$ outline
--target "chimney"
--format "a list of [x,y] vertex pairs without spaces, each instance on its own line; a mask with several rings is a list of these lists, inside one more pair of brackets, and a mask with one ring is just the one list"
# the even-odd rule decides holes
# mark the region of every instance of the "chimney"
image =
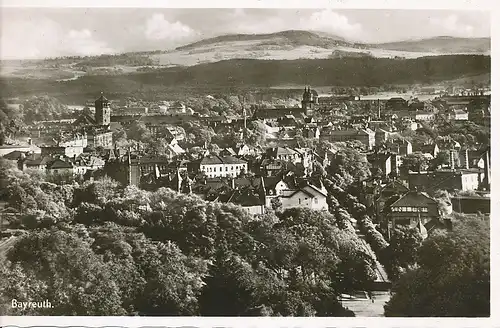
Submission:
[[235,187],[235,179],[233,178],[231,178],[231,187],[234,191]]

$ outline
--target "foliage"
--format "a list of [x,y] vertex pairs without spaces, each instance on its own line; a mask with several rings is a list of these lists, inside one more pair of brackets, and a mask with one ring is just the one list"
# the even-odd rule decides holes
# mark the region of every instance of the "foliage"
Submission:
[[279,197],[276,197],[271,200],[271,208],[275,211],[277,211],[281,209],[283,205]]
[[26,300],[50,300],[52,308],[43,308],[11,309],[12,314],[35,315],[123,315],[124,311],[120,304],[120,292],[105,264],[91,249],[89,243],[82,240],[74,234],[58,231],[43,231],[32,233],[22,238],[14,246],[8,257],[9,262],[6,269],[2,273],[2,285],[0,294],[4,298],[2,303],[8,303],[11,299]]
[[478,144],[489,145],[491,142],[491,131],[489,127],[479,125],[473,122],[469,121],[462,122],[455,122],[452,124],[444,124],[437,127],[439,135],[446,136],[450,136],[454,140],[458,142],[462,145],[470,148]]
[[141,142],[149,142],[151,141],[153,137],[151,133],[144,123],[139,121],[135,121],[130,124],[130,125],[126,131],[125,130],[125,134],[128,138]]
[[410,316],[427,317],[431,316],[486,317],[490,315],[490,253],[489,249],[490,241],[489,222],[479,217],[463,218],[455,223],[451,232],[445,232],[431,236],[426,240],[418,251],[417,260],[418,267],[408,270],[394,286],[392,297],[385,307],[385,316]]
[[8,106],[4,99],[0,98],[0,145],[3,145],[8,137],[14,137],[16,133],[20,130],[23,124],[20,113],[12,108]]
[[417,260],[417,252],[423,241],[423,238],[416,228],[404,228],[403,227],[396,229],[392,232],[389,246],[385,248],[380,258],[380,260],[384,265],[391,280],[396,281],[400,276],[401,272],[415,265]]
[[265,144],[266,140],[266,129],[265,124],[259,121],[252,121],[249,126],[247,132],[247,137],[246,142],[251,145],[254,146],[261,146]]
[[[362,289],[375,278],[373,258],[355,232],[350,214],[340,207],[334,214],[301,208],[269,213],[256,220],[239,206],[204,201],[193,195],[180,194],[163,187],[153,192],[131,186],[124,188],[109,178],[72,185],[57,185],[38,180],[4,161],[0,181],[8,190],[4,197],[23,214],[17,225],[32,230],[25,239],[18,239],[23,248],[14,248],[8,252],[9,262],[2,274],[19,279],[33,275],[28,285],[15,284],[10,280],[0,288],[8,298],[24,288],[30,297],[50,298],[57,293],[68,295],[64,306],[38,312],[34,310],[22,314],[59,314],[71,307],[74,314],[179,315],[205,315],[346,316],[354,314],[343,308],[337,300],[340,293]],[[337,192],[338,202],[345,201],[351,211],[358,213],[364,210],[352,195],[340,195],[341,189],[331,186]],[[88,296],[94,287],[111,296],[107,301]],[[70,281],[73,274],[79,275],[76,286],[63,285],[59,280]],[[78,279],[86,279],[93,284],[81,286]],[[42,265],[39,274],[33,272],[36,264]],[[220,295],[224,295],[225,302],[220,302]],[[99,283],[106,284],[106,288],[100,288]],[[339,281],[339,272],[345,278]],[[78,306],[87,298],[84,306]]]
[[56,120],[64,118],[69,118],[71,114],[66,105],[64,105],[57,99],[53,97],[47,96],[40,96],[36,97],[32,97],[24,101],[20,107],[23,114],[23,119],[26,123],[30,123],[34,121]]
[[362,154],[360,150],[353,148],[353,146],[360,146],[357,143],[351,144],[340,142],[332,143],[331,147],[335,152],[335,154],[331,160],[330,166],[327,168],[327,172],[331,175],[340,178],[341,181],[340,186],[346,186],[351,184],[355,181],[364,180],[371,175],[370,166],[365,155]]
[[120,65],[121,66],[152,66],[158,64],[157,60],[155,60],[149,56],[131,53],[125,53],[127,54],[109,55],[91,56],[87,56],[79,60],[76,66],[81,69],[96,67],[112,67]]
[[402,161],[401,170],[407,171],[405,172],[412,171],[416,172],[425,171],[428,167],[428,161],[426,157],[420,152],[414,152],[414,153],[407,155],[402,158]]

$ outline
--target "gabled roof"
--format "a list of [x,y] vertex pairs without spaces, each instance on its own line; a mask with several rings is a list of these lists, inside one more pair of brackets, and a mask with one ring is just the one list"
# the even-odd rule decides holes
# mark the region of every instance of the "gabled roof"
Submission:
[[213,165],[232,164],[246,164],[247,162],[245,161],[232,156],[220,156],[214,155],[216,156],[208,156],[203,158],[200,163],[202,165]]
[[75,166],[71,163],[60,159],[55,159],[49,166],[50,169],[61,169],[68,168],[72,168]]
[[286,198],[290,198],[299,193],[301,193],[305,194],[310,197],[314,197],[315,196],[311,193],[305,190],[301,189],[292,189],[290,190],[284,190],[282,195],[280,197]]
[[438,202],[423,192],[409,191],[389,206],[392,207],[423,207],[429,204],[437,204]]
[[53,159],[49,156],[43,156],[40,154],[33,154],[29,156],[28,156],[24,162],[25,165],[28,166],[33,166],[46,165]]
[[237,155],[236,151],[232,148],[228,148],[230,147],[226,148],[222,151],[224,151],[233,156]]
[[316,193],[326,197],[327,195],[327,193],[316,186],[309,183],[304,187],[301,189],[304,189],[309,188],[313,190],[313,193]]
[[230,202],[240,205],[244,207],[259,206],[265,205],[265,202],[255,190],[251,188],[246,188],[242,190],[237,190],[233,192],[228,200]]
[[299,118],[304,117],[305,111],[304,109],[300,108],[281,108],[279,109],[259,109],[255,111],[254,116],[255,118],[266,119],[275,119],[283,117],[285,117],[288,115],[292,115],[297,118]]
[[283,155],[296,155],[297,153],[296,151],[287,147],[277,147],[272,149],[272,154],[276,156]]
[[17,160],[21,159],[24,154],[26,154],[26,151],[23,151],[15,150],[3,156],[4,159],[11,160]]
[[406,192],[410,191],[409,190],[409,188],[408,188],[399,181],[395,180],[393,180],[384,186],[380,191],[381,192],[383,192],[390,189],[403,190]]
[[82,113],[73,123],[73,125],[77,126],[80,125],[95,125],[96,123],[95,119],[89,115],[85,113]]

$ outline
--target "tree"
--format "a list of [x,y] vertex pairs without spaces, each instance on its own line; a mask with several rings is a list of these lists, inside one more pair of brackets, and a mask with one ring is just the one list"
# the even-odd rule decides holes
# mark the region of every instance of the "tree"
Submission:
[[393,233],[390,240],[389,246],[385,248],[380,259],[380,260],[384,265],[391,279],[396,281],[399,277],[402,271],[416,264],[417,258],[417,253],[423,241],[423,238],[416,228],[398,228]]
[[279,211],[282,207],[283,205],[279,197],[276,197],[271,200],[271,206],[274,211]]
[[241,316],[248,315],[249,310],[259,305],[254,285],[258,278],[251,266],[239,257],[235,255],[225,256],[221,254],[216,257],[215,263],[211,265],[209,276],[205,279],[206,284],[203,289],[200,298],[200,305],[201,315],[212,316]]
[[24,120],[26,123],[30,123],[34,121],[55,120],[65,118],[69,118],[71,114],[66,105],[62,104],[59,100],[53,97],[45,96],[40,96],[38,97],[32,97],[26,100],[22,103],[20,107],[24,117]]
[[254,121],[252,122],[251,122],[248,128],[247,135],[247,139],[246,141],[252,145],[264,145],[266,141],[266,129],[265,124],[259,121]]
[[122,146],[127,145],[127,135],[126,131],[122,128],[119,128],[113,132],[113,137],[112,135],[113,142],[119,146]]
[[126,313],[121,306],[120,293],[109,271],[100,258],[93,253],[88,243],[74,234],[61,231],[34,231],[18,241],[7,255],[9,261],[1,279],[4,283],[1,287],[0,295],[4,298],[2,303],[8,302],[12,299],[35,300],[50,300],[52,308],[39,308],[11,309],[11,314],[35,315],[122,315]]
[[440,151],[432,161],[432,165],[437,168],[441,166],[446,166],[450,165],[450,156],[449,152],[445,151]]
[[406,156],[402,158],[402,164],[401,168],[407,172],[411,170],[411,171],[418,172],[426,170],[428,166],[428,161],[424,154],[420,152],[415,152]]
[[433,235],[425,241],[418,252],[417,261],[418,267],[410,269],[398,280],[393,288],[393,295],[385,307],[385,316],[410,316],[427,317],[431,316],[474,317],[486,317],[490,315],[490,253],[489,248],[490,242],[489,221],[477,216],[472,218],[460,217],[455,223],[451,232],[443,232]]
[[20,112],[13,109],[8,106],[4,99],[0,99],[0,145],[3,145],[6,139],[12,136],[19,131],[22,124],[22,118]]
[[343,181],[342,185],[349,185],[356,181],[364,180],[370,176],[370,166],[365,155],[364,155],[358,150],[351,146],[359,146],[359,144],[348,145],[348,144],[339,142],[333,144],[333,148],[336,152],[335,156],[332,158],[331,163],[327,170],[329,174],[334,176],[336,175],[340,177]]
[[146,126],[144,122],[136,121],[135,121],[131,123],[126,132],[126,136],[131,139],[142,142],[147,142],[151,141],[153,136],[149,130]]
[[133,244],[134,259],[137,264],[140,273],[146,283],[135,301],[135,306],[140,315],[168,316],[173,315],[198,315],[198,297],[203,285],[202,279],[206,273],[207,268],[206,262],[198,258],[184,255],[174,243],[157,243],[141,238]]

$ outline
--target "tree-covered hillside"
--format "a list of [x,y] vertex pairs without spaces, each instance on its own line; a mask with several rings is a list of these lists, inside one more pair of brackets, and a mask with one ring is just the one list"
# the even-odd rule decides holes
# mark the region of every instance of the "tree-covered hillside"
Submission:
[[[353,316],[352,312],[342,307],[338,299],[341,293],[362,289],[375,278],[373,258],[349,224],[349,216],[298,208],[272,213],[254,218],[239,206],[204,201],[196,196],[180,194],[164,187],[153,192],[131,187],[123,187],[109,178],[81,184],[55,184],[45,181],[43,175],[19,171],[14,164],[1,160],[0,196],[17,215],[4,224],[24,232],[8,250],[0,268],[0,314],[47,315],[189,315],[244,316],[262,315],[283,316]],[[13,298],[21,299],[51,300],[53,307],[40,309],[14,309],[9,305]]]
[[95,95],[104,90],[109,94],[120,96],[140,95],[146,97],[164,93],[176,93],[183,92],[187,94],[194,91],[212,92],[216,90],[228,90],[228,88],[263,88],[282,85],[345,86],[370,87],[397,84],[431,83],[491,72],[491,58],[487,56],[463,55],[439,56],[414,59],[352,58],[287,60],[231,60],[188,67],[179,67],[153,70],[148,72],[106,76],[84,76],[76,80],[61,82],[15,78],[1,79],[2,96],[7,97],[24,96],[34,94],[49,94],[54,96],[75,97],[83,95]]

